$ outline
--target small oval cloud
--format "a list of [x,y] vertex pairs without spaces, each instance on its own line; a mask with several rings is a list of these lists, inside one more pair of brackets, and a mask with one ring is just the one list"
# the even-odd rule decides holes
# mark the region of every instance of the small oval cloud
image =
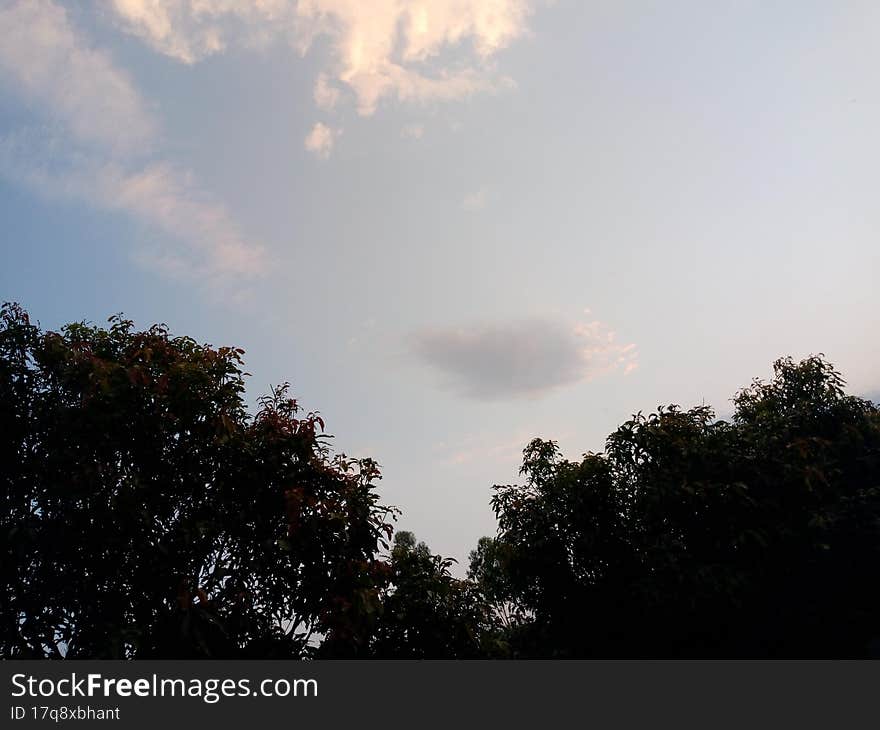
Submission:
[[466,397],[484,400],[542,396],[557,388],[578,383],[615,370],[628,373],[637,367],[637,350],[635,345],[618,343],[614,330],[596,320],[572,323],[558,319],[531,319],[454,328],[426,328],[411,334],[410,348],[422,361],[444,375],[444,385]]

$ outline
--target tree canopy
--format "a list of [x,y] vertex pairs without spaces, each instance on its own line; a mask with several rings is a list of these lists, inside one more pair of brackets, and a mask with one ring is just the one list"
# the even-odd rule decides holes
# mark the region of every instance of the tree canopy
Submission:
[[476,583],[453,576],[450,569],[455,561],[432,553],[427,544],[418,541],[412,532],[401,531],[396,533],[389,561],[389,579],[382,596],[381,605],[369,632],[369,643],[363,655],[377,658],[422,659],[435,658],[458,659],[479,658],[502,653],[500,649],[492,644],[500,639],[494,630],[493,616]]
[[8,657],[294,657],[308,654],[316,636],[356,648],[362,619],[376,607],[387,569],[377,553],[390,537],[392,510],[380,504],[374,486],[379,473],[374,461],[331,457],[318,413],[303,414],[283,385],[261,399],[258,413],[250,418],[245,407],[241,349],[203,346],[186,337],[172,337],[163,325],[137,332],[130,321],[114,316],[108,329],[75,323],[58,332],[42,332],[19,306],[5,305],[0,316],[0,533],[4,542],[0,655]]
[[376,658],[866,656],[880,655],[880,408],[846,393],[841,375],[821,356],[778,360],[770,382],[757,380],[734,396],[732,418],[719,421],[710,408],[667,406],[630,418],[608,437],[604,450],[570,462],[552,440],[535,439],[524,449],[521,484],[495,486],[491,503],[498,520],[498,534],[478,541],[464,578],[409,531],[392,536],[396,509],[380,503],[377,462],[333,454],[319,413],[304,413],[283,384],[261,399],[253,416],[245,406],[242,351],[172,335],[162,324],[140,331],[119,315],[104,328],[81,323],[43,332],[17,304],[0,309],[0,532],[3,560],[0,614],[0,658],[242,658],[372,657]]
[[553,441],[533,440],[524,452],[522,485],[496,487],[492,503],[498,518],[507,592],[525,617],[518,627],[518,652],[529,656],[863,656],[875,652],[880,634],[880,411],[868,401],[845,395],[841,376],[822,357],[778,360],[771,382],[756,381],[735,396],[732,420],[717,420],[707,406],[685,410],[669,405],[648,416],[638,414],[609,436],[604,453],[586,453],[579,462],[566,461]]

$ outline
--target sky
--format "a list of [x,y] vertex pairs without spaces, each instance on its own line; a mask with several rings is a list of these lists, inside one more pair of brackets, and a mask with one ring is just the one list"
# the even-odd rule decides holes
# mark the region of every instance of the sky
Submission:
[[480,536],[495,532],[490,486],[515,482],[523,448],[533,436],[556,439],[569,459],[603,447],[605,437],[632,414],[673,402],[685,407],[706,403],[729,416],[731,395],[756,377],[769,378],[776,357],[824,353],[841,370],[854,394],[880,394],[880,247],[880,5],[874,2],[639,0],[298,0],[0,0],[0,215],[3,223],[0,298],[21,303],[46,329],[123,312],[142,327],[160,321],[203,342],[245,348],[249,402],[285,380],[306,409],[321,411],[338,452],[375,458],[382,466],[381,496],[404,511],[399,522],[436,550],[464,562]]

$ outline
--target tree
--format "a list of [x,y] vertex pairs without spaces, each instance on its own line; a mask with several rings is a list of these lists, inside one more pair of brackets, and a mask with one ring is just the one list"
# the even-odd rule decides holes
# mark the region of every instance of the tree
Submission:
[[303,414],[283,385],[261,400],[258,413],[251,418],[243,403],[242,349],[201,345],[186,337],[172,337],[162,324],[141,332],[120,316],[111,318],[109,329],[74,323],[57,332],[42,332],[18,305],[5,304],[0,312],[0,530],[4,546],[0,649],[1,657],[306,657],[320,640],[357,646],[369,614],[377,608],[388,570],[377,554],[391,537],[393,510],[380,504],[374,487],[379,475],[375,462],[331,455],[318,413]]
[[877,650],[880,626],[880,410],[869,402],[844,394],[842,377],[820,356],[799,361],[777,360],[771,382],[756,381],[734,397],[735,412],[730,422],[716,420],[710,408],[662,408],[648,417],[638,414],[609,436],[604,453],[586,453],[578,463],[563,459],[555,442],[535,440],[523,452],[524,485],[496,486],[493,504],[498,520],[505,589],[523,616],[516,628],[516,652],[533,656],[863,656]]
[[442,659],[466,659],[501,655],[505,649],[499,642],[491,610],[474,582],[456,578],[449,572],[454,560],[433,554],[424,542],[417,542],[414,533],[403,531],[396,534],[389,561],[390,577],[371,637],[369,656],[377,658]]
[[496,486],[492,503],[500,524],[496,538],[483,538],[471,554],[467,580],[451,575],[452,560],[434,554],[410,533],[400,532],[389,547],[395,510],[379,503],[376,462],[331,454],[320,414],[302,412],[284,384],[262,399],[254,416],[245,409],[241,349],[203,345],[157,325],[141,332],[119,315],[105,329],[81,323],[44,333],[17,304],[0,308],[0,541],[0,658],[338,657],[426,658],[626,656],[867,656],[880,651],[880,408],[844,393],[842,377],[821,357],[777,361],[771,382],[755,381],[735,396],[731,421],[717,420],[709,408],[662,407],[648,417],[638,413],[608,437],[605,450],[568,462],[553,441],[533,440],[524,451],[521,485]]
[[514,599],[514,593],[509,574],[510,564],[510,552],[509,545],[489,537],[481,537],[476,548],[469,553],[468,579],[475,584],[483,601],[485,601],[499,632],[510,632],[523,623],[525,616]]

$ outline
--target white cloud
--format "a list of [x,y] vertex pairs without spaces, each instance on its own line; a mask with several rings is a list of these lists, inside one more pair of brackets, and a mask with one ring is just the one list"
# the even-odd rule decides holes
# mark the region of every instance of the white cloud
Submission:
[[25,185],[46,196],[75,198],[105,209],[126,213],[185,245],[148,256],[164,270],[210,277],[222,274],[240,276],[260,273],[264,267],[263,248],[246,242],[223,207],[210,199],[199,187],[190,172],[156,155],[156,126],[146,111],[147,106],[126,74],[116,67],[108,53],[92,48],[88,41],[70,22],[65,10],[49,0],[21,0],[0,10],[0,30],[5,40],[0,46],[0,69],[7,80],[28,98],[38,102],[51,120],[50,132],[29,128],[0,137],[0,173],[10,181]]
[[620,344],[614,331],[601,322],[595,320],[572,323],[557,319],[531,319],[458,328],[438,328],[422,330],[411,336],[410,343],[413,353],[444,376],[446,386],[466,397],[487,400],[526,396],[531,397],[541,396],[555,389],[585,381],[618,370],[626,374],[637,367],[637,352],[635,344]]
[[340,135],[342,130],[334,130],[322,123],[318,121],[304,139],[304,148],[320,158],[325,159],[329,156],[333,148],[336,136]]
[[123,30],[142,39],[156,51],[187,64],[191,64],[226,50],[231,45],[262,46],[291,31],[294,9],[293,4],[287,0],[110,0],[110,6],[118,23]]
[[[446,101],[509,87],[513,82],[494,73],[491,61],[493,55],[527,33],[526,22],[531,10],[529,0],[319,0],[164,0],[112,0],[113,13],[123,29],[144,39],[153,49],[188,64],[224,50],[229,44],[259,45],[278,38],[288,39],[305,55],[320,36],[330,40],[331,62],[316,82],[315,97],[320,108],[331,108],[339,99],[327,82],[329,75],[349,87],[356,96],[359,114],[372,115],[381,99],[392,96],[404,101]],[[454,50],[455,61],[437,65],[440,55]]]
[[31,100],[37,102],[50,110],[54,119],[64,124],[76,138],[83,142],[109,147],[118,152],[135,152],[151,144],[156,126],[127,74],[115,67],[108,54],[90,47],[68,22],[66,11],[48,0],[30,0],[9,4],[0,9],[0,69],[4,78]]
[[403,127],[401,131],[401,137],[408,139],[421,139],[424,135],[425,130],[423,124],[408,124]]
[[195,275],[209,278],[221,275],[247,276],[261,274],[265,268],[265,253],[261,247],[245,241],[225,209],[211,200],[196,184],[191,173],[164,161],[150,163],[133,169],[114,161],[99,161],[93,156],[64,152],[64,139],[47,139],[30,132],[0,138],[0,174],[47,197],[81,200],[99,208],[124,213],[186,244],[186,249],[155,244],[150,252],[139,252],[138,259],[149,262],[166,273]]
[[[446,101],[509,86],[511,81],[493,75],[488,61],[497,52],[525,33],[529,6],[524,0],[377,0],[367,3],[356,0],[306,0],[297,6],[299,38],[306,49],[314,36],[325,35],[330,38],[334,51],[336,77],[351,87],[357,96],[359,113],[370,115],[383,97],[395,97],[403,101]],[[458,63],[427,71],[443,50],[461,47],[465,43],[470,45],[458,59]]]

